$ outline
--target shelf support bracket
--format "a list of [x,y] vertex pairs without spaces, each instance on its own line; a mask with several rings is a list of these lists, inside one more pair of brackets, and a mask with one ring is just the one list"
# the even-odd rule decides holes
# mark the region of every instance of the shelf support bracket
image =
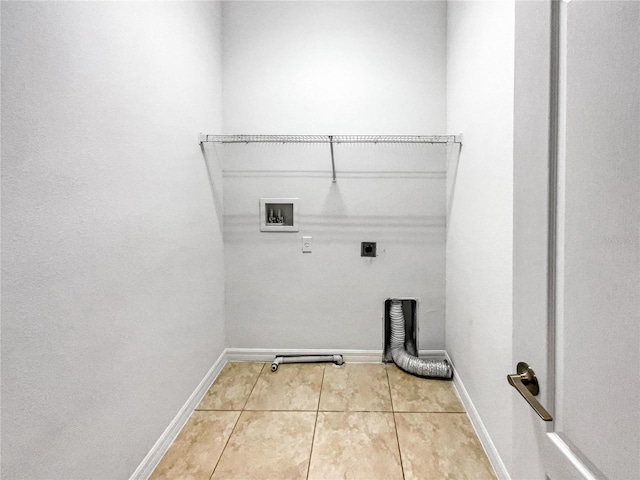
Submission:
[[329,139],[331,155],[332,173],[332,183],[336,183],[336,176],[335,163],[334,156],[333,139],[333,135],[329,135],[328,137]]

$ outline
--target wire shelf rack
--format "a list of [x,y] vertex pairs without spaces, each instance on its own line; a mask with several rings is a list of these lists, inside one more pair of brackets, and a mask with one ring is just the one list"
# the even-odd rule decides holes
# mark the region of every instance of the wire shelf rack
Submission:
[[391,144],[451,144],[456,143],[462,145],[462,134],[454,135],[450,134],[440,135],[213,135],[200,133],[199,138],[200,144],[207,143],[235,144],[244,143],[324,143],[330,145],[331,162],[333,183],[336,183],[336,174],[334,148],[334,144],[348,143]]
[[200,134],[200,143],[210,142],[217,143],[375,143],[424,143],[433,144],[462,143],[462,135],[453,135],[449,134],[437,135],[220,135]]

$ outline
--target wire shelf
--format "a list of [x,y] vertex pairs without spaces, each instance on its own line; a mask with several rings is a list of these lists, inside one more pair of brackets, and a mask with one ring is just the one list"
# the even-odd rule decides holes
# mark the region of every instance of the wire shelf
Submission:
[[218,135],[200,134],[200,143],[208,142],[219,143],[375,143],[422,143],[435,144],[462,143],[462,135],[405,135]]
[[452,143],[457,142],[456,135],[338,135],[333,137],[333,142],[336,143]]
[[207,143],[235,144],[244,143],[324,143],[330,146],[332,177],[334,184],[336,180],[336,173],[334,153],[334,144],[345,143],[359,143],[380,144],[384,143],[405,144],[450,144],[457,143],[462,146],[462,134],[456,135],[211,135],[200,133],[199,138],[200,144]]

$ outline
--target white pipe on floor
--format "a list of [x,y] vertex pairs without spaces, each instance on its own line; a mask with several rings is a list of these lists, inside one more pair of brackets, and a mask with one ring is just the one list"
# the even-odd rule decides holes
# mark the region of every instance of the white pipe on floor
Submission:
[[309,363],[328,362],[332,362],[338,365],[342,365],[344,362],[342,355],[303,355],[301,356],[279,356],[275,358],[271,366],[271,371],[276,372],[280,364],[291,363]]

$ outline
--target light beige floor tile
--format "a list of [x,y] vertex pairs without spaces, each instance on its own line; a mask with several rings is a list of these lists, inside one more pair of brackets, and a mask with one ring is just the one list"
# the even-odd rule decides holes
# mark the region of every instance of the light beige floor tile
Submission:
[[316,412],[279,412],[275,411],[253,412],[244,411],[241,416],[213,474],[212,480],[232,479],[237,480],[253,480],[306,479],[316,416]]
[[461,412],[465,411],[455,392],[452,381],[420,378],[402,371],[395,364],[386,364],[394,412]]
[[483,480],[496,479],[493,471],[481,445],[466,415],[459,413],[396,413],[395,416],[404,472],[406,480],[431,480],[454,479]]
[[353,363],[345,364],[341,367],[326,366],[322,388],[319,410],[324,411],[392,411],[391,402],[386,371],[382,363]]
[[192,415],[151,476],[150,480],[174,480],[178,479],[207,480],[212,473],[239,416],[240,412],[227,411],[223,412],[200,412],[196,411]]
[[242,410],[255,384],[260,373],[264,366],[264,363],[247,362],[229,362],[225,366],[199,405],[195,410]]
[[280,366],[276,372],[272,372],[267,368],[263,369],[245,407],[246,410],[317,410],[319,400],[324,368],[324,364],[286,364]]
[[393,415],[389,412],[319,412],[314,439],[312,455],[309,470],[308,480],[356,479],[369,480],[402,480],[403,478]]

